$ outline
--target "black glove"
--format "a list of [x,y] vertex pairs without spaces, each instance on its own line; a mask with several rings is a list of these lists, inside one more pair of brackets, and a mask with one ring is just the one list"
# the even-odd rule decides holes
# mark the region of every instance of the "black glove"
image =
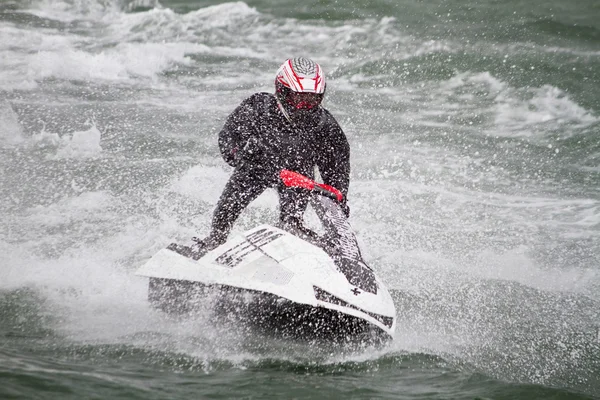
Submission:
[[255,163],[260,157],[263,152],[259,145],[259,141],[254,137],[249,138],[242,147],[238,146],[233,147],[226,156],[224,156],[225,161],[232,167],[238,167],[247,162],[251,163]]
[[239,149],[235,148],[234,161],[236,167],[240,166],[245,163],[254,164],[260,164],[264,163],[264,150],[259,139],[255,137],[250,137],[246,142],[243,148]]
[[234,147],[229,153],[227,157],[224,158],[227,163],[228,164],[233,167],[235,167],[238,165],[240,158],[239,148],[238,147]]

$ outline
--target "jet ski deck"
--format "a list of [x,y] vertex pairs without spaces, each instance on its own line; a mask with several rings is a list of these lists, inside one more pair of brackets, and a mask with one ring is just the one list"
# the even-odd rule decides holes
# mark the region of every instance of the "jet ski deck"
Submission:
[[355,238],[338,204],[332,199],[320,195],[313,198],[313,207],[323,222],[326,234],[319,242],[270,225],[261,225],[231,239],[222,245],[202,255],[179,252],[174,244],[160,251],[138,270],[137,274],[150,278],[148,298],[155,307],[171,312],[189,312],[209,294],[219,297],[217,308],[223,314],[246,320],[257,326],[286,336],[334,338],[356,337],[361,338],[392,338],[396,323],[395,306],[388,291],[373,271],[363,261]]

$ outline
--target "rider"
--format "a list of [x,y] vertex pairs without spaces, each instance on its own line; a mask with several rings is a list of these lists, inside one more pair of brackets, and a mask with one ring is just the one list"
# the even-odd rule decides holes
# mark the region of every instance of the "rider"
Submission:
[[235,168],[220,198],[213,215],[211,234],[203,240],[195,239],[194,251],[207,251],[224,243],[235,221],[247,205],[269,187],[275,187],[279,193],[280,215],[280,227],[303,229],[302,216],[307,206],[309,194],[305,190],[285,187],[279,179],[279,171],[286,168],[314,179],[314,167],[318,168],[324,183],[339,189],[344,195],[342,206],[347,216],[350,212],[345,201],[349,184],[349,144],[343,131],[335,119],[321,104],[326,88],[325,77],[319,64],[307,58],[298,57],[286,60],[277,71],[275,82],[275,94],[257,93],[244,100],[227,119],[219,135],[219,147],[224,160]]

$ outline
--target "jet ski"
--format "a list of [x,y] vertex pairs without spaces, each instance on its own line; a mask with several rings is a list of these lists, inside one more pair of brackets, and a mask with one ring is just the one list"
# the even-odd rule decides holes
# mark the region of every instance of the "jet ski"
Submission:
[[382,343],[392,339],[396,326],[396,310],[391,296],[383,283],[363,259],[355,236],[339,203],[343,195],[333,187],[315,182],[295,172],[284,170],[280,175],[285,185],[311,191],[311,204],[322,223],[324,234],[319,235],[305,228],[280,227],[263,224],[232,238],[215,249],[200,254],[184,250],[189,248],[174,243],[156,253],[153,257],[137,270],[136,274],[149,278],[148,299],[154,307],[170,313],[189,313],[211,301],[214,314],[259,328],[266,332],[286,337]]

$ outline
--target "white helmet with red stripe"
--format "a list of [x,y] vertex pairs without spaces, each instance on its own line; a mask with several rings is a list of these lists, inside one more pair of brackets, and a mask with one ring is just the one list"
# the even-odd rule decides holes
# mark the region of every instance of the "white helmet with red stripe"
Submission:
[[308,110],[318,108],[324,96],[326,85],[324,75],[320,66],[315,62],[307,58],[300,57],[286,60],[281,66],[278,71],[275,79],[276,95],[281,104],[286,106],[286,109]]

